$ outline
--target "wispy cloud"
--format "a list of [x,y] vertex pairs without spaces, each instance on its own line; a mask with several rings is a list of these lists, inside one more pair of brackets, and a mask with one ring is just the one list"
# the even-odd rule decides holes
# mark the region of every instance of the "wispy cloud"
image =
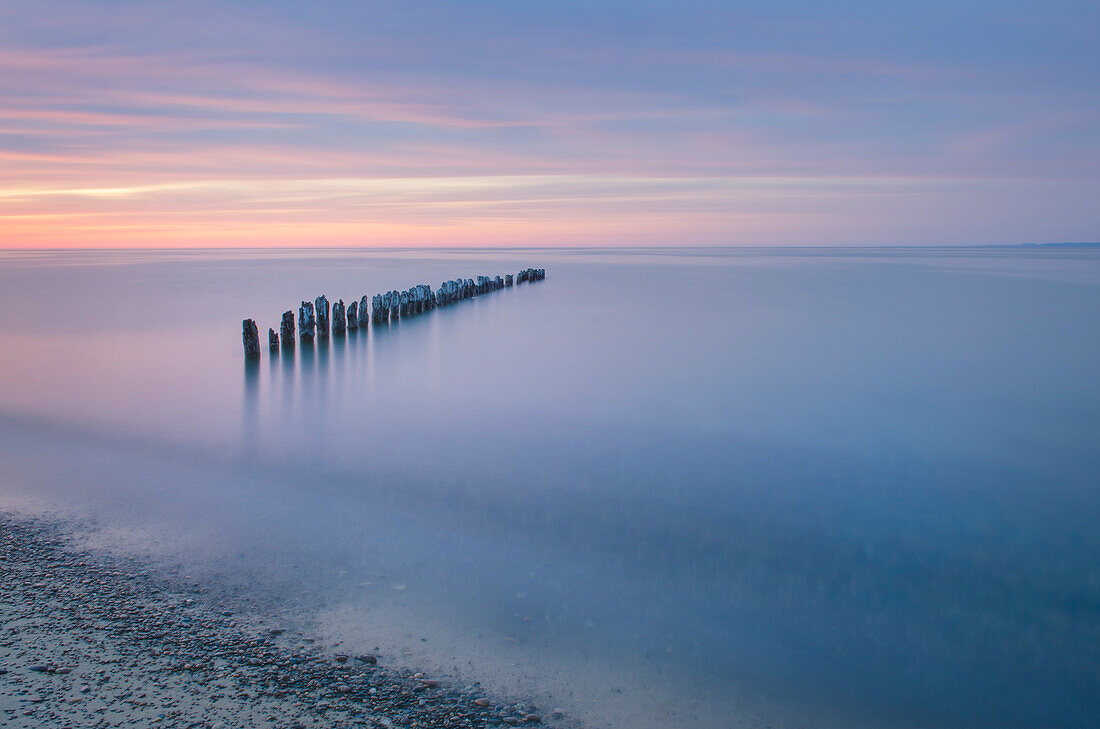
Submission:
[[[197,245],[295,245],[313,243],[365,245],[571,243],[591,242],[594,231],[604,243],[666,243],[682,240],[682,219],[694,220],[697,242],[728,243],[776,243],[810,225],[815,235],[796,242],[838,242],[837,222],[858,214],[890,212],[919,223],[906,209],[916,209],[976,182],[915,178],[817,177],[650,178],[611,176],[530,175],[526,176],[202,180],[193,182],[82,188],[7,187],[0,190],[0,219],[8,245],[131,245],[139,243],[173,247],[185,240]],[[848,221],[842,229],[874,225],[875,215],[862,222]]]
[[[851,7],[807,8],[796,19],[771,8],[749,12],[719,2],[642,6],[629,15],[599,4],[578,8],[539,3],[493,6],[334,4],[311,8],[226,2],[167,5],[59,1],[57,6],[13,0],[0,11],[0,245],[299,242],[480,242],[568,241],[802,242],[860,236],[886,242],[1019,232],[1018,211],[1043,198],[1048,220],[1062,211],[1077,227],[1100,223],[1096,213],[1065,207],[1075,195],[1037,198],[1063,183],[1100,193],[1100,93],[1087,67],[1100,64],[1094,45],[1076,30],[1096,14],[1042,11],[1051,22],[996,25],[964,13],[934,17],[916,7],[868,14]],[[981,228],[955,212],[959,199],[991,212]]]

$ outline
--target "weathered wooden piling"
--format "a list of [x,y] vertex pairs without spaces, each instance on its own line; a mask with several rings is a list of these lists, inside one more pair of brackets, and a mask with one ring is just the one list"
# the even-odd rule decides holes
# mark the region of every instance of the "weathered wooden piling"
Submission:
[[354,300],[348,304],[346,316],[348,330],[359,328],[359,316],[358,312],[359,302]]
[[280,328],[280,335],[283,348],[293,348],[295,343],[295,329],[293,311],[289,310],[283,313]]
[[298,325],[300,333],[300,337],[303,342],[313,342],[316,324],[313,303],[306,301],[302,301],[299,310],[299,316]]
[[333,334],[341,334],[345,332],[347,327],[347,316],[344,303],[341,299],[332,305],[332,330]]
[[358,316],[359,328],[366,329],[370,321],[370,316],[369,301],[367,296],[363,295],[359,301]]
[[258,358],[260,353],[259,349],[258,330],[257,326],[254,320],[245,318],[242,322],[242,337],[244,350],[246,358]]
[[504,277],[506,287],[513,287],[513,275],[509,274]]
[[319,336],[326,337],[329,335],[330,321],[330,313],[329,302],[325,296],[321,295],[315,299],[317,332]]
[[269,350],[272,352],[277,352],[279,349],[279,337],[273,328],[269,328]]
[[516,283],[524,281],[531,282],[545,278],[545,269],[537,269],[529,268],[521,271],[517,274]]

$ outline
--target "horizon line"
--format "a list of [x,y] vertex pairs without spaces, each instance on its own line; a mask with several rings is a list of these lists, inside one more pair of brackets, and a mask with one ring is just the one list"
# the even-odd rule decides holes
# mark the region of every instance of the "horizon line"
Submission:
[[680,244],[608,244],[580,245],[514,244],[434,244],[294,245],[231,246],[203,245],[162,247],[158,246],[133,246],[25,247],[0,244],[0,252],[105,252],[150,251],[176,252],[185,251],[272,251],[295,250],[340,251],[369,251],[378,250],[395,251],[416,250],[465,251],[539,250],[585,251],[590,250],[671,250],[710,249],[839,249],[851,248],[866,249],[961,249],[984,248],[1081,248],[1100,247],[1099,241],[1086,241],[999,243],[931,243],[927,244],[833,243],[710,244],[706,243]]

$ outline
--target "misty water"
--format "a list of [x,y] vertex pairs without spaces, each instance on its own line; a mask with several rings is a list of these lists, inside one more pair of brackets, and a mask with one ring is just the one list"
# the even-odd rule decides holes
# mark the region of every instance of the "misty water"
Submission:
[[[892,727],[1082,727],[1100,719],[1100,251],[1083,249],[801,250],[10,252],[0,254],[0,508],[79,520],[95,545],[159,560],[355,651],[378,648],[384,660],[491,686],[506,695],[531,696],[600,727],[867,726]],[[547,279],[269,357],[265,334],[284,311],[324,292],[332,301],[464,276],[513,273],[528,266],[545,267]],[[265,352],[257,366],[246,366],[239,337],[244,316],[258,320]]]

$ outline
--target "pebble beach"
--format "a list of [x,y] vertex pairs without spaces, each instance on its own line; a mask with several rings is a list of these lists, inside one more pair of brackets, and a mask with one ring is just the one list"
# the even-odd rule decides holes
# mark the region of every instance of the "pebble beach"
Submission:
[[315,638],[238,609],[198,585],[130,559],[119,559],[77,547],[62,525],[0,513],[0,724],[10,727],[180,727],[210,729],[257,727],[464,727],[517,726],[576,727],[558,712],[489,695],[476,685],[455,686],[445,679],[387,666],[384,657],[373,654],[346,655]]

